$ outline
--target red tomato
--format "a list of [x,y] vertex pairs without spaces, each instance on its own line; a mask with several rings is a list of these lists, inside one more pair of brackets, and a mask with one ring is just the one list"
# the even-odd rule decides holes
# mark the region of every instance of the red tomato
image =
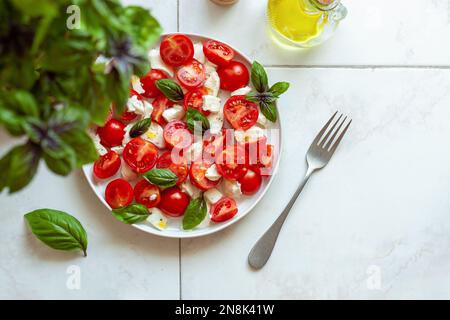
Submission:
[[220,66],[227,65],[234,57],[234,52],[232,48],[225,44],[218,41],[212,40],[207,40],[203,45],[203,51],[208,60],[215,64]]
[[205,115],[208,116],[210,113],[210,111],[204,111],[202,107],[203,107],[203,97],[204,95],[208,95],[208,91],[209,90],[204,87],[200,87],[200,88],[195,89],[186,93],[184,100],[184,109],[188,111],[188,108],[192,108],[197,110],[201,112]]
[[123,179],[117,179],[110,182],[107,186],[105,190],[105,200],[109,205],[112,209],[123,207],[128,205],[132,203],[133,197],[133,189],[131,185],[127,181]]
[[112,147],[121,145],[125,132],[124,130],[125,126],[120,120],[110,119],[103,127],[99,127],[96,132],[100,135],[101,144],[107,147]]
[[159,95],[152,103],[153,109],[152,116],[151,114],[152,119],[161,125],[165,125],[166,123],[165,119],[162,116],[163,112],[168,108],[172,106],[173,106],[174,102],[173,102],[168,99],[163,95]]
[[236,95],[230,97],[226,102],[224,108],[224,116],[234,129],[239,130],[246,130],[253,126],[257,121],[259,114],[258,108],[256,104],[250,101],[246,100],[245,96],[241,95]]
[[137,114],[133,113],[135,112],[126,111],[121,115],[120,120],[125,122],[129,122],[133,120],[137,117]]
[[213,134],[209,131],[205,131],[203,138],[203,158],[207,161],[214,162],[217,156],[223,149],[226,135],[225,134],[225,130],[222,130],[222,132],[218,134]]
[[180,163],[174,163],[172,160],[171,151],[167,151],[160,155],[160,156],[157,161],[156,166],[158,168],[167,168],[177,175],[178,179],[177,180],[177,185],[181,185],[184,181],[186,181],[188,174],[188,167],[184,160],[182,162],[181,157],[176,161],[180,161]]
[[167,37],[161,42],[160,49],[160,54],[162,59],[166,64],[177,67],[182,65],[188,62],[193,59],[194,53],[194,47],[192,42],[187,36],[180,34],[175,34]]
[[249,81],[249,73],[247,67],[243,63],[236,61],[230,61],[226,66],[222,66],[217,69],[218,74],[220,79],[220,88],[227,91],[233,91],[238,89],[247,85]]
[[241,192],[245,195],[252,195],[256,193],[260,188],[262,183],[262,178],[259,169],[255,169],[257,170],[251,168],[251,169],[247,170],[246,174],[238,180],[241,186]]
[[186,209],[189,204],[190,200],[189,196],[183,192],[177,187],[173,187],[162,191],[161,194],[161,199],[158,207],[165,213],[170,216],[175,217],[183,216]]
[[198,61],[194,59],[193,60],[184,65],[177,70],[176,75],[178,80],[182,86],[188,89],[196,88],[203,84],[206,78],[205,68],[203,64]]
[[93,171],[96,177],[101,179],[105,179],[110,177],[116,174],[120,167],[121,162],[120,157],[117,153],[113,151],[109,151],[109,152],[101,156],[94,164]]
[[192,135],[188,129],[187,124],[181,121],[177,120],[172,120],[164,127],[163,134],[164,139],[167,144],[171,147],[176,147],[179,149],[183,149],[188,147],[192,144],[193,140]]
[[128,142],[125,147],[123,152],[123,156],[124,160],[129,166],[132,170],[138,173],[144,173],[150,170],[155,164],[157,158],[158,150],[156,146],[149,142],[139,137],[137,137]]
[[269,176],[271,173],[272,168],[273,164],[274,150],[274,146],[270,144],[267,144],[265,148],[260,148],[259,151],[258,156],[258,160],[257,164],[261,168],[261,175],[264,176]]
[[218,172],[225,178],[231,180],[238,180],[246,174],[248,168],[247,167],[246,151],[243,147],[236,145],[229,145],[220,153],[216,159],[216,164]]
[[160,95],[161,95],[161,93],[157,87],[156,88],[155,82],[159,80],[168,78],[168,76],[164,71],[157,69],[151,69],[149,72],[140,79],[142,87],[145,92],[141,95],[147,98],[155,98]]
[[206,178],[205,176],[207,169],[213,164],[205,161],[198,161],[196,162],[192,162],[190,169],[190,173],[189,171],[191,181],[193,185],[202,190],[205,191],[214,187],[218,184],[220,180],[216,181],[212,181]]
[[211,214],[211,221],[216,222],[222,222],[230,219],[236,215],[238,211],[237,206],[235,200],[229,197],[224,197],[221,199],[212,206],[210,210]]
[[154,207],[158,205],[160,201],[160,192],[158,187],[150,183],[146,180],[140,180],[136,185],[134,189],[134,195],[136,202],[144,205],[148,208]]

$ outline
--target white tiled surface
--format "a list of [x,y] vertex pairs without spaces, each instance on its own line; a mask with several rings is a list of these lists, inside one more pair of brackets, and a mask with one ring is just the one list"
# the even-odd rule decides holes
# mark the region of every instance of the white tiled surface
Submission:
[[[210,237],[179,241],[156,238],[116,222],[89,190],[80,171],[65,178],[55,177],[42,166],[39,174],[28,189],[11,197],[1,194],[0,201],[3,218],[0,229],[3,239],[0,245],[0,263],[0,298],[237,298],[333,298],[450,298],[449,211],[450,169],[449,128],[450,108],[450,2],[446,0],[413,0],[407,1],[369,0],[343,0],[350,12],[333,39],[322,46],[309,51],[281,49],[269,38],[264,16],[266,0],[240,0],[238,4],[228,8],[219,7],[207,0],[125,1],[150,7],[167,31],[195,32],[227,41],[268,66],[270,81],[287,80],[293,85],[280,102],[285,142],[280,171],[267,195],[249,216],[227,230]],[[262,271],[254,272],[247,266],[246,257],[252,245],[272,222],[288,200],[305,170],[304,155],[312,137],[336,108],[349,114],[355,119],[350,131],[328,167],[314,176],[295,205],[283,229],[272,257]],[[41,245],[29,233],[23,220],[23,213],[39,207],[53,207],[71,212],[83,222],[89,234],[89,257],[85,259],[75,254],[56,252]],[[82,290],[74,291],[66,289],[66,268],[71,265],[79,265],[82,272]],[[12,142],[1,132],[0,152]]]

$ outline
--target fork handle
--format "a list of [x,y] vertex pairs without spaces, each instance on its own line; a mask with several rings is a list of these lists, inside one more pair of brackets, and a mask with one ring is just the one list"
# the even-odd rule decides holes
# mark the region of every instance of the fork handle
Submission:
[[289,213],[296,200],[306,184],[314,170],[308,168],[307,172],[303,180],[299,186],[291,199],[277,219],[255,244],[249,254],[248,258],[248,262],[250,266],[256,269],[262,268],[266,263],[270,257],[274,247],[280,231],[283,225],[285,220]]

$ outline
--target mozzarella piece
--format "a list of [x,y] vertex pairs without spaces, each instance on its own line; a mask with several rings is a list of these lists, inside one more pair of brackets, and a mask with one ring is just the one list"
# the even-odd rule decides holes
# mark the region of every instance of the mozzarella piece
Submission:
[[140,176],[135,172],[123,161],[122,160],[121,169],[121,174],[123,178],[124,179],[128,181],[132,181],[137,179]]
[[165,141],[163,135],[163,129],[158,123],[154,122],[152,122],[149,128],[141,137],[146,140],[152,143],[160,149],[165,147]]
[[167,228],[167,218],[166,218],[161,210],[155,207],[150,209],[149,208],[150,214],[146,220],[155,227],[160,230],[163,230]]
[[223,196],[221,192],[215,188],[212,188],[204,192],[204,197],[207,202],[211,204],[213,204],[219,201]]
[[144,118],[149,118],[153,112],[153,108],[152,104],[144,100],[139,99],[135,94],[128,99],[127,104],[127,110],[131,112],[133,112],[143,117]]
[[210,129],[209,129],[212,134],[217,134],[221,132],[223,126],[224,118],[223,113],[223,109],[222,107],[218,113],[212,113],[206,117],[208,118],[210,125]]
[[205,64],[204,62],[205,72],[205,73],[208,78],[211,74],[211,73],[216,71],[217,67],[217,66],[209,61],[208,60]]
[[186,181],[180,186],[181,190],[187,194],[192,198],[194,199],[199,197],[201,194],[201,190],[196,187],[188,180]]
[[185,113],[184,109],[182,106],[178,105],[174,105],[173,107],[167,109],[162,113],[162,117],[168,122],[172,121],[173,120],[180,120],[184,117]]
[[267,120],[268,121],[266,117],[261,113],[263,112],[259,112],[258,118],[257,121],[257,125],[261,127],[262,128],[266,128],[267,124]]
[[122,141],[122,146],[125,146],[132,138],[131,139],[129,132],[130,134],[130,131],[133,126],[133,124],[131,123],[127,125],[124,129],[125,132],[124,137]]
[[242,194],[241,190],[241,186],[239,182],[235,181],[227,180],[229,179],[224,179],[222,184],[224,193],[228,196],[236,198],[241,196]]
[[186,149],[186,158],[192,162],[198,159],[201,159],[203,151],[203,145],[202,141],[196,141],[198,142],[194,142],[190,147]]
[[125,146],[116,146],[114,147],[113,147],[110,149],[120,155],[123,153],[124,147]]
[[231,91],[231,96],[238,95],[246,95],[251,92],[251,88],[247,86],[240,88],[232,92]]
[[157,69],[161,70],[165,72],[171,77],[173,77],[174,73],[172,68],[166,65],[161,58],[160,53],[158,49],[154,49],[150,50],[148,55],[150,63],[152,69]]
[[218,181],[222,177],[218,171],[217,172],[217,168],[216,164],[212,164],[207,170],[205,174],[205,177],[210,180],[213,181]]
[[194,46],[194,58],[203,64],[204,64],[206,60],[203,50],[203,44],[201,43],[195,43]]
[[139,77],[135,75],[132,75],[131,80],[131,82],[133,90],[140,94],[146,93],[145,92],[145,90],[143,88]]
[[233,133],[235,133],[235,137],[237,142],[242,144],[251,142],[255,142],[264,137],[266,132],[265,130],[257,126],[254,126],[245,131],[241,130],[237,130]]
[[219,112],[221,107],[221,99],[215,96],[211,95],[204,95],[203,98],[203,104],[202,109],[205,111],[209,111],[215,113]]
[[207,79],[204,84],[204,87],[208,89],[210,95],[217,96],[220,88],[220,79],[217,72],[216,71],[212,71],[210,75]]
[[89,134],[92,140],[99,155],[102,156],[108,152],[108,150],[101,144],[101,140],[98,134],[96,134],[92,129],[91,131],[90,129]]

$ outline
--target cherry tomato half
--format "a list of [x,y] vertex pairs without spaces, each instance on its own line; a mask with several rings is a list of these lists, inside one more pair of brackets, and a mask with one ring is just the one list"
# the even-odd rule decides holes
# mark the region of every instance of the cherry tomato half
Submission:
[[238,145],[229,145],[217,156],[216,160],[216,164],[218,172],[225,178],[231,180],[238,180],[246,174],[248,168],[247,165],[246,152],[244,148]]
[[109,152],[101,156],[94,164],[93,171],[95,176],[101,179],[105,179],[110,177],[116,174],[120,167],[121,163],[120,157],[117,153],[113,151],[109,151]]
[[162,210],[166,214],[173,217],[178,217],[183,215],[188,205],[189,205],[190,199],[188,195],[180,190],[178,187],[173,187],[162,191],[161,194],[161,199],[158,208]]
[[216,222],[222,222],[230,219],[236,215],[238,211],[237,206],[235,200],[229,197],[224,197],[221,199],[212,206],[210,210],[211,216],[211,221]]
[[186,181],[189,172],[187,163],[184,161],[182,161],[182,158],[178,159],[177,162],[180,161],[180,163],[173,163],[172,158],[171,151],[167,151],[160,155],[160,156],[157,161],[156,166],[156,168],[167,168],[177,175],[178,179],[176,184],[179,185]]
[[120,117],[120,120],[124,122],[129,122],[133,120],[137,117],[137,114],[133,112],[127,111],[124,111]]
[[188,111],[188,108],[192,108],[197,110],[201,112],[206,116],[210,115],[210,111],[204,111],[202,107],[203,107],[203,97],[204,95],[208,95],[208,89],[204,87],[200,87],[200,88],[195,89],[186,93],[184,100],[184,109]]
[[212,163],[204,161],[197,161],[191,163],[190,171],[189,173],[192,184],[198,188],[204,191],[205,191],[214,187],[219,183],[219,179],[218,181],[214,181],[210,180],[205,177],[206,172],[208,169],[212,164]]
[[123,207],[129,205],[133,200],[133,189],[131,185],[127,181],[123,179],[117,179],[110,182],[107,186],[105,190],[105,199],[112,209]]
[[219,67],[217,70],[220,80],[220,88],[227,91],[233,91],[238,89],[247,85],[249,81],[249,73],[247,67],[243,63],[236,61],[230,61],[227,65]]
[[262,183],[262,179],[259,168],[257,169],[252,168],[248,169],[245,175],[238,180],[241,186],[241,192],[245,195],[252,195],[256,193],[260,188]]
[[145,179],[138,182],[135,186],[134,191],[134,195],[136,202],[144,205],[148,208],[156,207],[160,201],[160,192],[158,187],[150,183]]
[[216,134],[212,134],[210,131],[206,131],[203,136],[203,158],[207,161],[214,162],[217,156],[223,149],[225,144],[225,140],[226,134],[224,128],[220,133]]
[[147,98],[155,98],[160,95],[161,95],[161,93],[157,87],[156,88],[155,82],[159,80],[168,78],[168,74],[163,71],[158,69],[151,69],[149,72],[140,79],[141,85],[145,92],[141,95]]
[[236,95],[230,97],[226,102],[224,108],[224,116],[234,129],[239,130],[246,130],[253,126],[257,121],[259,113],[258,108],[256,104],[252,102],[247,100],[244,95]]
[[144,173],[150,170],[155,164],[157,159],[158,149],[156,146],[140,137],[137,137],[128,142],[125,147],[123,152],[123,156],[124,160],[132,170],[138,173]]
[[179,149],[183,149],[188,147],[192,144],[193,140],[192,135],[188,129],[187,124],[181,121],[177,120],[173,120],[168,123],[164,128],[163,132],[163,136],[167,144],[172,147],[176,147]]
[[192,41],[187,36],[180,34],[175,34],[167,37],[161,42],[160,49],[160,54],[162,59],[166,64],[177,67],[182,65],[188,62],[193,58],[194,54],[194,47]]
[[172,106],[173,106],[174,102],[173,102],[168,99],[163,95],[159,95],[152,103],[153,109],[152,116],[151,114],[152,119],[161,125],[165,125],[166,124],[166,120],[162,117],[163,112],[168,108]]
[[97,130],[98,135],[99,135],[101,144],[107,147],[112,147],[121,145],[125,132],[124,130],[125,126],[120,120],[110,119],[103,127],[99,127]]
[[203,84],[206,78],[205,68],[203,64],[198,61],[194,59],[193,60],[182,66],[176,71],[176,76],[181,85],[187,89],[191,89],[196,88]]
[[217,65],[222,66],[227,65],[234,57],[234,52],[232,48],[225,44],[221,42],[213,40],[207,40],[203,45],[203,51],[208,60]]

